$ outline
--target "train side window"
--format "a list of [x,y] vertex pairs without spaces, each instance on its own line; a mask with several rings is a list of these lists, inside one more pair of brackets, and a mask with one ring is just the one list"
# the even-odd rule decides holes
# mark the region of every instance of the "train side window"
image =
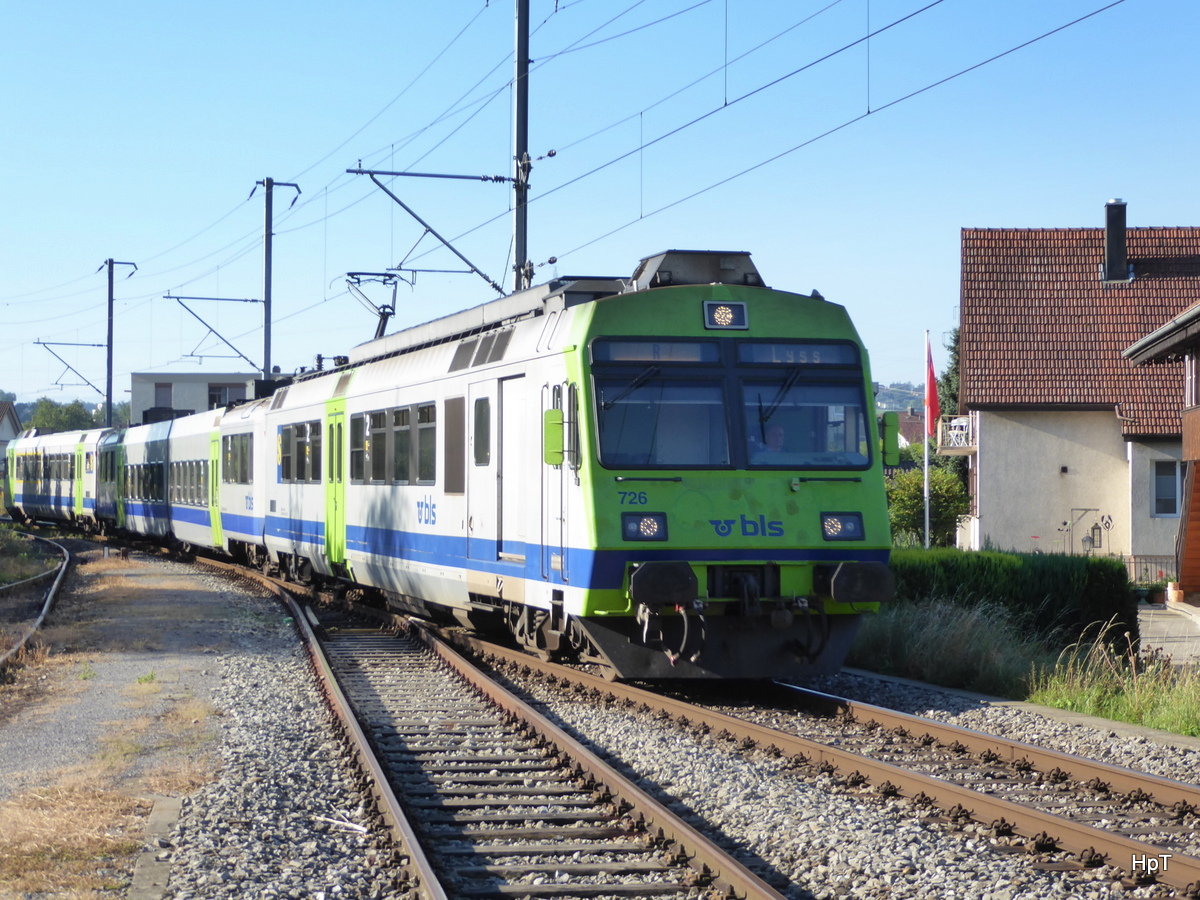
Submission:
[[309,470],[309,481],[317,483],[321,482],[322,454],[322,433],[320,421],[313,421],[308,423],[310,451]]
[[410,424],[411,412],[408,407],[394,409],[392,413],[393,427],[393,484],[407,485],[412,481],[410,473],[412,437]]
[[444,400],[444,412],[445,426],[443,436],[443,452],[445,479],[444,489],[447,494],[464,494],[466,478],[466,420],[465,397],[451,397]]
[[367,454],[371,472],[371,482],[376,483],[386,483],[388,479],[388,465],[387,444],[388,432],[386,411],[372,412],[369,417],[370,431],[369,446]]
[[490,464],[490,397],[480,397],[475,400],[474,409],[473,454],[475,466],[486,466]]
[[294,480],[301,483],[308,479],[309,444],[306,423],[301,423],[293,426],[294,440]]
[[418,484],[432,484],[436,482],[436,407],[433,403],[417,406]]
[[280,436],[280,481],[285,482],[293,481],[293,426],[283,426]]
[[224,483],[251,484],[252,480],[253,434],[240,434],[238,435],[227,435],[222,438],[224,460],[222,476]]
[[242,458],[244,463],[242,484],[253,484],[253,435],[251,434],[242,435],[244,446],[244,454]]
[[364,414],[357,414],[351,417],[350,428],[350,478],[352,482],[363,483],[365,474],[365,454],[366,418]]

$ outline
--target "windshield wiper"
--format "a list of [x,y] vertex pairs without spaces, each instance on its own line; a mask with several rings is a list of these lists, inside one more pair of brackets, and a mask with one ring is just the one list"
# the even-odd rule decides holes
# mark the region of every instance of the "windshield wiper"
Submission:
[[761,395],[759,399],[759,417],[760,425],[765,424],[775,413],[790,390],[798,380],[801,374],[799,366],[791,369],[787,377],[764,412],[761,402]]
[[651,365],[637,376],[613,398],[602,402],[601,408],[607,410],[622,400],[660,371],[660,367],[656,365]]

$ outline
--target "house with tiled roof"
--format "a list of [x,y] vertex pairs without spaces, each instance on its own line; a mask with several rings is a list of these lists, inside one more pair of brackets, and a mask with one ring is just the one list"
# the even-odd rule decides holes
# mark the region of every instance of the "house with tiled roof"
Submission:
[[1122,351],[1197,302],[1200,280],[1188,269],[1200,255],[1200,228],[1127,228],[1123,201],[1108,202],[1104,227],[1040,229],[964,229],[962,233],[959,412],[941,421],[942,452],[968,455],[973,509],[960,528],[959,546],[1053,552],[1119,554],[1127,559],[1136,580],[1155,580],[1174,576],[1174,549],[1182,502],[1181,429],[1183,363],[1134,367]]
[[1196,464],[1200,461],[1200,251],[1176,261],[1175,277],[1188,280],[1194,285],[1194,304],[1126,349],[1123,354],[1135,365],[1183,365],[1184,373],[1181,395],[1182,456],[1185,470],[1181,506],[1181,519],[1176,544],[1177,579],[1187,599],[1194,602],[1200,599],[1200,492],[1195,489]]

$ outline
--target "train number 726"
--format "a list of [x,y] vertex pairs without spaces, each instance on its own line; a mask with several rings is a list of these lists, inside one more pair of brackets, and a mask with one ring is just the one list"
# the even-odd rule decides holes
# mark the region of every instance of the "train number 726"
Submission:
[[646,492],[642,491],[620,491],[619,494],[621,505],[646,505],[648,501]]

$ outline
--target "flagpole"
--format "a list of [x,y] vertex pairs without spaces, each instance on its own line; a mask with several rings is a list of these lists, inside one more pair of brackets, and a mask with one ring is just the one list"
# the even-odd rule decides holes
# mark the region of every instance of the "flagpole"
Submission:
[[929,438],[931,431],[929,394],[930,388],[929,382],[931,367],[931,350],[928,330],[925,330],[925,339],[927,360],[926,383],[926,401],[924,407],[924,433],[923,437],[924,457],[924,547],[927,551],[930,547],[930,510],[931,500],[930,481]]

